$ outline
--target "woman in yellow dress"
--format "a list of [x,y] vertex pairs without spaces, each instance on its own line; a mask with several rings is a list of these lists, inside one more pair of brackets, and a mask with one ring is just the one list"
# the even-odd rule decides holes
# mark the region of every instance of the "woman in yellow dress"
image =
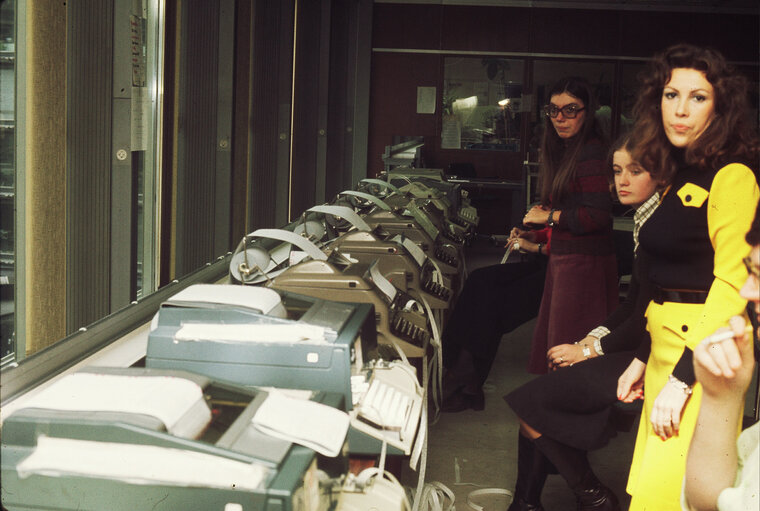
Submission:
[[668,184],[660,205],[640,231],[640,249],[650,258],[649,277],[654,296],[646,311],[647,327],[652,339],[650,355],[646,364],[635,359],[621,377],[617,396],[627,402],[637,397],[643,384],[644,402],[627,488],[632,497],[630,510],[680,510],[679,499],[686,457],[699,409],[702,388],[694,382],[691,350],[704,338],[726,323],[731,316],[744,314],[747,302],[738,293],[748,274],[742,260],[751,250],[745,239],[760,194],[755,173],[758,160],[758,139],[746,114],[750,112],[746,79],[734,71],[717,51],[686,45],[675,45],[655,57],[644,80],[635,111],[637,121],[631,134],[634,159]]

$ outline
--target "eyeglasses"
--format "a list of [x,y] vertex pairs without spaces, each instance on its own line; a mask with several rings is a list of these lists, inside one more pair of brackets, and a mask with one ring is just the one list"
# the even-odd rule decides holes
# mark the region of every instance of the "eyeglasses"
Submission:
[[749,274],[760,280],[760,266],[753,264],[753,263],[749,255],[742,260]]
[[564,118],[571,119],[575,118],[579,112],[585,110],[585,107],[581,107],[576,104],[569,104],[564,106],[560,108],[553,104],[548,105],[544,106],[543,111],[546,117],[554,118],[558,117],[559,113],[561,112]]

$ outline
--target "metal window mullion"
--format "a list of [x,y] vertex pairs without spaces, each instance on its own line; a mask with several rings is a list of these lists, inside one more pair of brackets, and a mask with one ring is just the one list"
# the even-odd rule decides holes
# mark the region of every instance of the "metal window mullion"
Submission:
[[16,362],[24,359],[26,355],[26,254],[26,150],[26,93],[27,89],[26,76],[26,0],[18,0],[15,7],[15,28],[16,32],[15,47],[16,55],[14,72],[15,76],[15,121],[14,138],[15,173],[14,208],[15,212],[14,227],[14,248],[15,254],[14,269],[15,273],[14,294],[14,315],[15,357]]
[[232,138],[232,129],[234,50],[235,16],[235,9],[234,0],[221,0],[219,7],[219,27],[218,50],[217,85],[216,167],[215,200],[214,208],[215,214],[215,224],[213,245],[214,249],[214,255],[220,255],[231,250],[230,229],[231,221],[230,200],[232,192],[231,188],[232,152],[231,144]]
[[317,121],[318,133],[314,134],[317,138],[315,161],[315,192],[314,203],[320,204],[325,202],[326,189],[327,141],[331,134],[327,132],[328,126],[328,104],[330,69],[330,41],[331,19],[331,0],[322,0],[321,5],[320,26],[318,79],[317,90]]

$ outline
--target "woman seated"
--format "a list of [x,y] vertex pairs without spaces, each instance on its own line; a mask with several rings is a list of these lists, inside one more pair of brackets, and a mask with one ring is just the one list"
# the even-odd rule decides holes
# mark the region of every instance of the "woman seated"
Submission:
[[564,78],[549,91],[550,102],[544,109],[547,127],[544,131],[539,178],[541,205],[533,207],[523,218],[523,223],[533,229],[513,229],[508,246],[518,242],[521,250],[548,255],[545,285],[543,263],[534,263],[533,267],[502,265],[473,272],[465,285],[442,339],[444,364],[447,370],[442,411],[449,412],[484,408],[483,383],[488,376],[501,336],[534,316],[538,309],[538,318],[533,338],[529,372],[546,373],[545,354],[547,349],[571,338],[577,338],[607,317],[617,303],[617,269],[612,235],[611,198],[607,190],[606,149],[594,119],[595,102],[589,84],[581,78]]
[[[617,497],[596,479],[586,458],[586,451],[604,446],[613,433],[610,423],[611,406],[617,401],[616,389],[619,374],[636,355],[635,350],[641,342],[644,321],[643,310],[648,300],[647,280],[640,278],[645,269],[645,260],[637,254],[634,259],[634,271],[627,298],[606,321],[575,345],[561,345],[549,350],[548,363],[553,369],[564,368],[531,381],[504,397],[520,419],[521,428],[518,437],[518,472],[513,501],[508,511],[541,510],[540,497],[546,477],[552,463],[574,491],[583,509],[617,509]],[[637,207],[634,217],[634,246],[638,248],[638,234],[641,227],[659,203],[658,184],[649,173],[631,159],[628,139],[624,138],[613,146],[611,161],[618,198],[622,204]]]

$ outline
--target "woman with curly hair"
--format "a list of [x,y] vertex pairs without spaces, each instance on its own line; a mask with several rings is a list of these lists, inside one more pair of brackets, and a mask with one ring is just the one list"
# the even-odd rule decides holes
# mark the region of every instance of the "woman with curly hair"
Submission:
[[639,233],[640,250],[647,258],[652,299],[646,310],[646,327],[651,337],[651,351],[646,362],[635,359],[620,378],[618,398],[629,401],[639,396],[643,385],[644,402],[627,489],[632,498],[630,510],[656,509],[662,511],[680,509],[679,494],[684,473],[686,456],[698,413],[702,390],[693,377],[692,348],[735,315],[743,315],[748,302],[738,293],[748,275],[742,260],[751,250],[744,238],[752,220],[752,213],[760,195],[756,175],[759,141],[746,114],[749,110],[747,81],[715,50],[679,43],[656,56],[643,79],[643,86],[634,111],[637,120],[632,131],[633,158],[668,185],[660,204]]

